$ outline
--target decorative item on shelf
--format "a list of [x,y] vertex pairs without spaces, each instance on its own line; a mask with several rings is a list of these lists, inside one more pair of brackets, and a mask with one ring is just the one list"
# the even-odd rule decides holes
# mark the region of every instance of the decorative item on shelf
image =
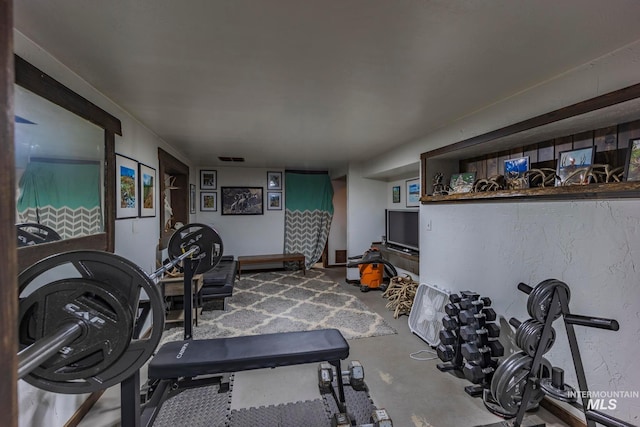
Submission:
[[505,189],[505,180],[503,175],[494,175],[488,178],[477,180],[473,185],[472,192],[482,192],[497,191]]
[[613,168],[608,164],[597,164],[589,167],[586,172],[584,180],[585,178],[586,183],[599,183],[618,182],[622,182],[623,178],[624,171],[624,167]]
[[467,193],[472,191],[474,182],[475,182],[476,172],[464,172],[466,173],[452,174],[450,182],[450,189],[449,194]]
[[595,150],[594,146],[580,149],[564,151],[560,153],[557,165],[557,175],[556,186],[574,185],[578,184],[583,185],[588,183],[587,173],[589,172],[589,167],[593,165]]
[[557,176],[555,170],[550,168],[534,168],[527,171],[525,175],[528,180],[530,186],[541,187],[553,187],[555,184]]
[[508,159],[504,161],[504,173],[507,189],[521,189],[529,187],[529,182],[526,174],[529,169],[529,156],[519,157],[521,158]]
[[437,172],[433,177],[432,181],[433,195],[449,195],[449,187],[443,183],[444,176],[442,172]]
[[630,140],[628,149],[627,160],[626,160],[624,176],[626,181],[640,181],[640,138]]

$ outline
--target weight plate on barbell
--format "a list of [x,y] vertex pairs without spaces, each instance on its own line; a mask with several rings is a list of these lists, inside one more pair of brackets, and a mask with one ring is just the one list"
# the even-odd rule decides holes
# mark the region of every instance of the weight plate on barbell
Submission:
[[[497,378],[495,373],[491,383],[496,380],[495,393],[494,398],[507,413],[517,413],[522,399],[527,380],[530,374],[533,359],[523,352],[519,352],[512,355],[505,360],[506,366]],[[544,394],[538,387],[532,391],[529,401],[527,405],[527,409],[537,406],[544,396]],[[537,374],[538,378],[548,378],[551,374],[551,364],[543,357]]]
[[543,392],[553,398],[562,401],[572,403],[577,401],[577,393],[575,389],[571,386],[567,384],[563,384],[563,388],[561,389],[554,386],[551,378],[543,378],[540,382],[540,387]]
[[[535,356],[544,327],[545,325],[533,319],[528,319],[519,326],[516,332],[515,337],[516,345],[531,357]],[[551,328],[551,337],[547,342],[543,354],[546,354],[554,344],[556,335],[555,329]]]
[[17,241],[17,246],[20,247],[30,246],[42,243],[47,243],[61,240],[61,236],[54,230],[46,225],[35,223],[24,223],[16,225]]
[[32,344],[41,339],[54,334],[68,325],[76,323],[82,324],[82,334],[72,342],[31,372],[32,376],[52,381],[68,381],[95,376],[113,364],[126,350],[133,330],[132,313],[123,297],[117,290],[104,287],[102,283],[87,278],[68,278],[48,284],[37,289],[28,296],[20,300],[19,309],[19,334],[21,347]]
[[565,283],[555,279],[546,279],[538,284],[529,295],[527,302],[527,309],[530,316],[535,319],[543,323],[545,322],[548,312],[553,316],[553,320],[559,318],[562,313],[562,308],[559,300],[555,308],[551,309],[550,305],[556,288],[560,291],[566,292],[567,302],[570,300],[570,289]]
[[[48,370],[46,366],[37,368],[23,378],[35,387],[49,391],[68,394],[90,393],[118,384],[139,370],[152,355],[161,339],[164,326],[165,306],[159,289],[141,268],[123,257],[110,253],[99,251],[86,250],[69,252],[53,255],[40,261],[23,271],[18,278],[20,296],[21,314],[32,313],[33,302],[28,298],[33,294],[46,296],[50,301],[61,299],[55,296],[58,291],[66,293],[70,298],[80,299],[84,305],[79,307],[77,317],[90,321],[98,312],[112,317],[122,337],[122,343],[107,345],[97,341],[105,338],[99,334],[86,336],[86,332],[76,340],[82,342],[81,347],[73,351],[86,355],[82,349],[92,347],[104,349],[112,348],[112,354],[121,353],[116,357],[101,351],[92,354],[94,366],[99,366],[96,373],[92,371],[89,358],[82,358],[82,366],[62,366],[61,370]],[[133,336],[132,327],[136,328],[147,319],[142,308],[148,302],[152,331],[143,338]],[[30,345],[39,336],[31,331],[32,335],[20,333],[20,348]],[[57,319],[58,314],[47,313],[57,307],[44,305],[34,312],[47,318]],[[73,292],[74,285],[78,287],[78,293]],[[131,320],[127,320],[125,313],[129,313]],[[44,368],[46,375],[39,375]],[[69,347],[76,345],[74,340]],[[108,313],[111,308],[116,311]]]
[[193,274],[199,274],[204,273],[215,267],[219,262],[223,254],[223,243],[221,237],[214,229],[207,225],[196,223],[192,223],[184,226],[175,231],[169,241],[167,249],[171,258],[175,259],[195,247],[197,251],[190,259],[197,259],[198,263]]

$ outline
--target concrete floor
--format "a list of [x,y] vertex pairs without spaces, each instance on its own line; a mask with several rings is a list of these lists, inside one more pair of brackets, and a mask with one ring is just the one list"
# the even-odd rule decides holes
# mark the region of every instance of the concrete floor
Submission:
[[[449,373],[442,373],[435,366],[440,362],[433,354],[421,353],[417,357],[435,359],[423,361],[413,359],[410,354],[423,350],[431,350],[429,346],[409,330],[407,315],[394,320],[393,313],[385,307],[387,302],[378,290],[362,294],[357,286],[345,284],[345,268],[334,268],[324,270],[347,291],[356,295],[374,311],[379,313],[398,333],[394,335],[350,340],[350,360],[360,360],[365,370],[365,381],[369,388],[371,397],[377,407],[386,409],[396,427],[455,427],[483,425],[503,421],[485,409],[481,399],[468,396],[463,388],[470,383]],[[317,385],[317,364],[236,373],[233,390],[232,409],[316,399],[320,397]],[[114,387],[106,392],[80,424],[80,427],[109,427],[119,425],[119,387]],[[542,408],[536,412],[525,417],[525,425],[544,422],[549,427],[567,426]]]

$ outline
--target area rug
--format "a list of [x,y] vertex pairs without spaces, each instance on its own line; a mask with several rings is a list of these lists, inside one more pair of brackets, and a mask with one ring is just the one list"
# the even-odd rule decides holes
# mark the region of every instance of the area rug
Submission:
[[[197,326],[193,328],[193,338],[200,339],[261,334],[292,331],[301,331],[328,328],[338,328],[346,339],[360,338],[396,334],[395,330],[387,324],[379,314],[373,312],[358,298],[342,289],[340,284],[333,281],[321,270],[311,269],[304,274],[300,271],[261,272],[250,274],[243,274],[242,278],[235,282],[233,296],[229,299],[226,311],[212,309],[211,304],[205,304]],[[183,327],[170,328],[164,333],[163,342],[168,341],[181,340],[183,335]]]

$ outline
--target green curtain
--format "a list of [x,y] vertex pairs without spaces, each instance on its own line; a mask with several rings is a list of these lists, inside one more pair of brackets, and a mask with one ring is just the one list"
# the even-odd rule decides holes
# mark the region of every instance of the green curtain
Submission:
[[20,196],[17,202],[18,222],[38,223],[51,227],[63,238],[75,237],[97,233],[102,231],[100,163],[96,162],[51,159],[31,159],[19,181]]
[[307,270],[320,259],[327,240],[334,211],[332,202],[333,194],[333,187],[328,174],[310,174],[285,172],[285,253],[301,253],[305,255]]

